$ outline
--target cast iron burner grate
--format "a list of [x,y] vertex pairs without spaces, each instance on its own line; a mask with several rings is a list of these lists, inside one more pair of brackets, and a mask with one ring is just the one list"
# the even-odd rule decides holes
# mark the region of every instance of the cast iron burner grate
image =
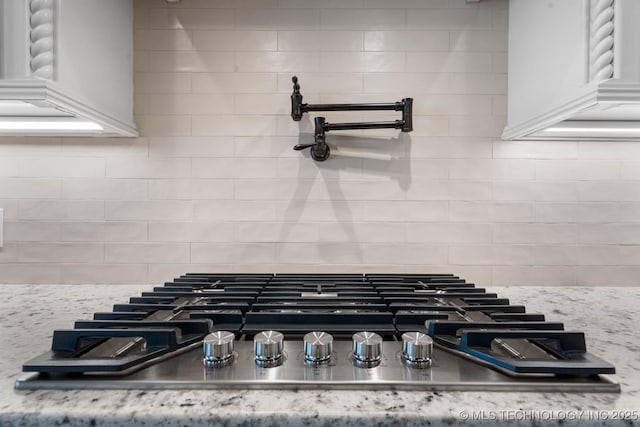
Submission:
[[[273,386],[343,388],[378,388],[617,391],[620,387],[603,376],[615,373],[614,366],[587,352],[584,333],[565,330],[563,323],[545,321],[544,314],[526,313],[525,308],[451,274],[185,274],[125,303],[116,303],[111,312],[95,313],[93,320],[78,320],[72,329],[54,331],[51,350],[23,364],[23,371],[37,373],[15,383],[18,388],[168,388],[266,387]],[[203,340],[206,356],[203,364]]]

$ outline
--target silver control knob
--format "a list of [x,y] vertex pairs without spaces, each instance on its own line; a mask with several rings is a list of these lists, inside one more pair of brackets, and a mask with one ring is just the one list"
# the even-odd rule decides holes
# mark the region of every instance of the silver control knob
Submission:
[[382,344],[383,340],[381,336],[375,333],[366,331],[364,332],[359,332],[353,335],[353,359],[356,366],[363,367],[374,367],[380,364],[382,352]]
[[263,331],[254,336],[254,342],[255,362],[258,366],[267,367],[279,366],[283,362],[284,338],[282,333],[275,331]]
[[407,365],[418,368],[426,368],[430,366],[432,362],[433,340],[429,335],[419,332],[407,332],[402,335],[403,345],[402,358]]
[[320,364],[329,363],[333,349],[333,338],[330,334],[323,332],[310,332],[305,335],[303,339],[304,341],[304,355],[305,361],[311,364]]
[[204,361],[205,366],[210,367],[218,367],[226,365],[233,360],[234,342],[235,337],[233,333],[228,331],[216,331],[204,337],[203,341]]

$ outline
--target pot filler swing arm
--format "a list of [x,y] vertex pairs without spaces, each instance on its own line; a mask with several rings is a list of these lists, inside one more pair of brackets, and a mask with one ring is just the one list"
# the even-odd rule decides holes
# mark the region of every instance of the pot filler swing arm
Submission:
[[412,108],[413,98],[403,98],[400,102],[386,103],[363,103],[341,104],[304,104],[297,76],[292,76],[293,92],[291,96],[291,116],[294,121],[300,121],[304,113],[316,111],[361,111],[386,110],[402,112],[402,119],[393,121],[338,123],[329,123],[325,121],[325,117],[315,117],[314,143],[308,144],[297,144],[293,150],[301,150],[310,148],[311,157],[317,161],[324,161],[330,156],[330,149],[326,142],[326,132],[334,130],[377,129],[399,129],[403,132],[409,132],[413,131],[412,120]]

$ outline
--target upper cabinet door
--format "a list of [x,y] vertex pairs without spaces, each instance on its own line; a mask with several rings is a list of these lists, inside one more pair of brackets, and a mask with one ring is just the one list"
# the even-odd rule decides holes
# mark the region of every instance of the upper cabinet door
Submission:
[[548,0],[544,1],[510,0],[508,70],[508,123],[503,134],[503,139],[640,139],[640,25],[640,3],[636,0]]
[[133,119],[133,0],[0,0],[1,37],[0,42],[0,134],[41,135],[137,136]]

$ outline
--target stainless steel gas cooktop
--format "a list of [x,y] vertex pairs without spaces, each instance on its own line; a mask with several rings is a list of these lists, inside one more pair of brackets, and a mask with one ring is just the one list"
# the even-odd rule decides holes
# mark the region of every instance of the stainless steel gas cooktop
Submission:
[[605,376],[616,372],[612,365],[587,352],[583,332],[566,330],[562,323],[545,321],[544,314],[526,313],[524,306],[516,305],[454,275],[442,274],[334,274],[186,274],[124,303],[114,305],[111,312],[94,313],[93,320],[78,320],[72,329],[54,331],[51,350],[23,364],[23,370],[30,373],[16,382],[16,389],[134,389],[271,388],[312,388],[540,391],[620,392],[619,386]]

